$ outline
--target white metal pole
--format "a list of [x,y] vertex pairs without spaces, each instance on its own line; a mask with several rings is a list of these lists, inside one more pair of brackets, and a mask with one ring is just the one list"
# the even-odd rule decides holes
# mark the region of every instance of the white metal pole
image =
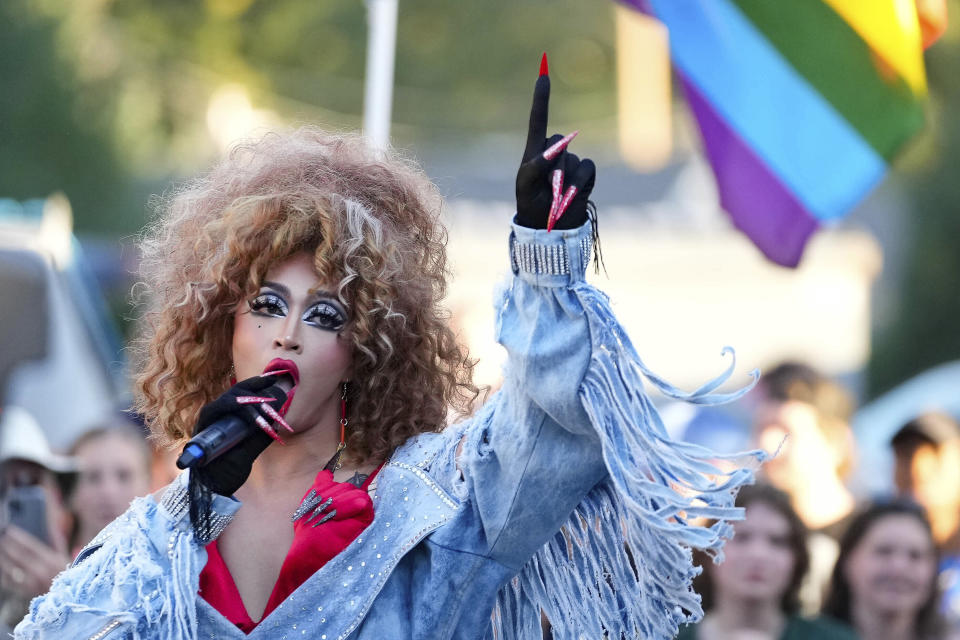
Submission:
[[389,145],[393,86],[398,5],[398,0],[366,0],[368,15],[368,42],[366,68],[364,114],[363,128],[365,134],[374,146],[384,149]]

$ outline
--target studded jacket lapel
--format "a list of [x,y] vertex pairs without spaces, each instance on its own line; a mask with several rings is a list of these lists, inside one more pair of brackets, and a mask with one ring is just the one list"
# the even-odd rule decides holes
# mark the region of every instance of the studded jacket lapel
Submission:
[[459,504],[421,469],[395,456],[379,473],[374,503],[375,515],[372,524],[344,550],[310,578],[258,625],[254,632],[247,636],[250,640],[273,638],[278,631],[296,632],[293,625],[320,640],[332,640],[345,637],[357,627],[385,582],[404,555],[427,535],[451,519],[457,510]]

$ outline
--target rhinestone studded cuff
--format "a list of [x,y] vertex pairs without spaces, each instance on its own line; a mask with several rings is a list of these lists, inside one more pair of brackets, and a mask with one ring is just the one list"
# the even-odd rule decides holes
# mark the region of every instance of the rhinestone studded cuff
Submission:
[[537,232],[533,234],[526,230],[524,240],[518,239],[516,230],[510,237],[510,249],[511,267],[514,273],[524,272],[536,276],[551,276],[582,275],[590,259],[592,250],[592,240],[588,226],[585,231],[581,231],[573,235],[555,230],[551,233],[557,240],[550,238],[550,242],[523,241],[529,239],[542,240],[546,232]]
[[[178,480],[170,485],[161,498],[160,505],[169,515],[172,521],[176,523],[186,517],[189,509],[189,493],[185,482]],[[198,544],[205,545],[217,538],[233,519],[233,514],[215,513],[211,513],[209,535],[197,540]]]
[[167,489],[161,498],[160,505],[169,515],[172,521],[176,522],[182,519],[187,514],[189,507],[189,496],[187,488],[182,482],[173,482]]

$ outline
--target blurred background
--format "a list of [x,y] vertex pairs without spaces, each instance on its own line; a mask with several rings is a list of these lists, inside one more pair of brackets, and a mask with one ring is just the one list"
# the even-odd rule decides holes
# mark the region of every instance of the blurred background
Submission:
[[[492,289],[507,270],[504,225],[512,213],[513,181],[524,138],[532,88],[542,51],[549,52],[552,82],[551,132],[582,131],[571,151],[594,158],[599,168],[596,192],[606,270],[590,278],[608,293],[648,366],[680,386],[692,388],[722,370],[721,347],[737,347],[739,384],[753,367],[766,368],[785,360],[802,360],[848,388],[861,410],[853,420],[861,468],[891,463],[887,445],[896,428],[928,407],[960,414],[960,251],[960,183],[954,174],[960,163],[960,57],[960,20],[925,54],[929,87],[926,128],[902,149],[885,181],[841,223],[816,235],[797,270],[768,262],[725,216],[689,110],[667,71],[666,35],[617,3],[548,0],[465,2],[400,0],[390,134],[393,145],[418,158],[445,195],[455,279],[449,302],[461,332],[481,361],[479,378],[496,386],[501,355],[492,340]],[[6,0],[0,6],[0,216],[3,403],[27,407],[37,416],[54,448],[65,448],[88,424],[129,404],[129,382],[124,349],[138,314],[129,301],[137,262],[136,235],[152,215],[151,196],[204,169],[235,140],[274,127],[309,122],[336,129],[362,128],[369,6],[357,0],[224,0],[149,2],[142,0]],[[735,433],[749,428],[749,402],[717,419]],[[680,434],[695,417],[685,409],[665,407],[668,425]],[[863,492],[889,488],[889,477],[871,473],[857,481]],[[949,13],[960,16],[960,0],[948,1]]]

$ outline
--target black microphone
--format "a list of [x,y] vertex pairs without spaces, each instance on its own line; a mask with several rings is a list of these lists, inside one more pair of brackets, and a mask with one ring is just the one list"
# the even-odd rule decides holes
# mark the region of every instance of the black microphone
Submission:
[[[204,466],[219,457],[258,430],[257,426],[234,415],[228,415],[218,420],[189,440],[176,461],[176,466],[181,469]],[[286,402],[287,392],[293,384],[283,375],[275,384],[257,393],[273,397],[282,403]],[[254,406],[248,405],[242,408],[257,414],[257,410]]]

